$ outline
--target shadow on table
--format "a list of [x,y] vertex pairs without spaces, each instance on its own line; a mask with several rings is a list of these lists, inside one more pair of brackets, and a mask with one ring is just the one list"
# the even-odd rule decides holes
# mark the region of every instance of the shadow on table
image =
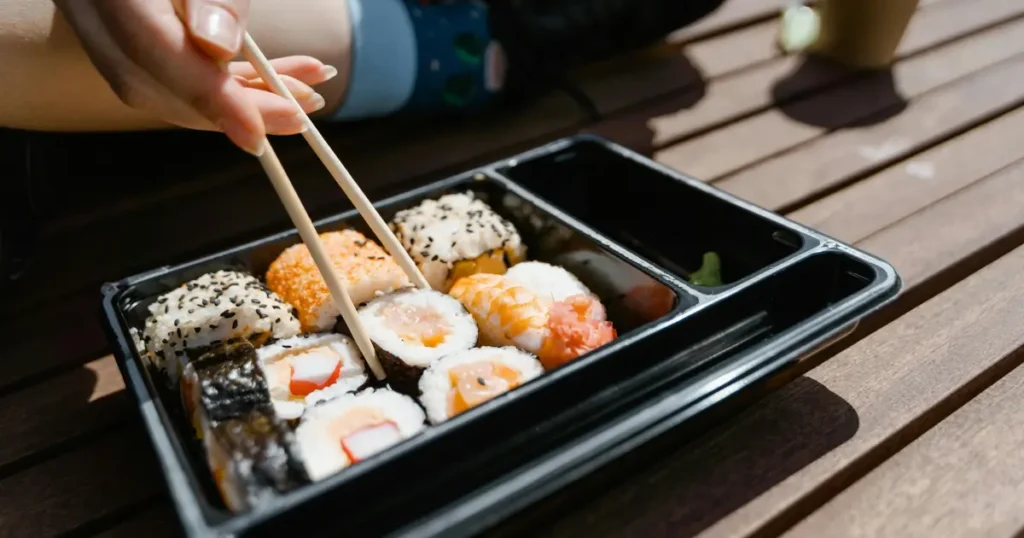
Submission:
[[[819,383],[807,377],[800,377],[758,403],[735,419],[726,422],[691,444],[682,434],[671,434],[656,442],[660,447],[683,446],[642,451],[630,457],[622,464],[615,464],[525,514],[540,533],[531,529],[530,535],[557,536],[695,536],[853,437],[859,428],[859,419],[854,409],[844,400]],[[511,536],[521,532],[522,528],[507,525],[494,531],[493,536]],[[595,491],[606,492],[594,498]]]
[[676,49],[661,55],[658,70],[670,74],[676,89],[671,96],[662,96],[653,102],[644,102],[639,104],[643,110],[643,114],[632,114],[627,111],[614,111],[614,117],[600,121],[592,127],[583,131],[601,136],[641,153],[648,154],[655,150],[658,144],[655,131],[651,123],[652,119],[667,115],[683,113],[697,105],[707,95],[707,83],[703,74],[692,62],[683,50]]
[[[859,74],[852,73],[834,63],[816,58],[809,57],[804,59],[794,71],[776,82],[771,89],[773,101],[777,109],[788,117],[801,123],[831,130],[861,127],[880,123],[901,113],[909,103],[899,94],[891,69]],[[806,88],[815,88],[825,73],[827,77],[838,72],[845,72],[843,78],[858,77],[856,81],[845,83],[839,90],[821,92],[812,98],[800,99]],[[874,113],[856,114],[861,110],[874,110]]]

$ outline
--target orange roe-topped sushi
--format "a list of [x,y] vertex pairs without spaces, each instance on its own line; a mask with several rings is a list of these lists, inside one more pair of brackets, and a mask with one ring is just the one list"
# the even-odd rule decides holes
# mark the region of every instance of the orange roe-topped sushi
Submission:
[[[321,234],[320,238],[334,266],[355,304],[368,302],[379,294],[390,292],[410,285],[408,278],[389,254],[380,246],[353,229]],[[266,276],[268,287],[296,308],[302,329],[307,332],[325,331],[333,327],[340,313],[333,303],[329,290],[306,245],[301,243],[287,249],[271,264]]]

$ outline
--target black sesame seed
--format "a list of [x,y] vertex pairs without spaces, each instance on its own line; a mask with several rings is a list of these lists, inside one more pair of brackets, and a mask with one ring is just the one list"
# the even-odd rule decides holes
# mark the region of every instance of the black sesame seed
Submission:
[[232,329],[237,329],[238,327],[238,321],[239,320],[235,319],[232,325]]
[[165,311],[164,309],[165,314],[168,314],[169,312],[169,305],[168,305],[166,306],[165,307]]
[[216,297],[212,299],[212,304],[215,306],[220,306],[220,300]]
[[168,298],[166,297],[161,297],[157,300],[159,304],[163,304],[167,302]]
[[209,326],[211,330],[216,330],[218,326],[217,324],[210,324]]
[[201,331],[201,327],[195,327],[194,330],[196,334],[199,334]]
[[486,386],[486,382],[485,381],[482,377],[478,377],[477,380],[478,383],[482,386]]
[[174,326],[178,327],[180,323],[180,319],[175,319],[174,322]]
[[195,310],[196,309],[188,309],[188,314],[194,314]]
[[282,347],[286,349],[291,349],[292,347],[293,346],[287,345],[282,344]]
[[281,319],[280,317],[275,320],[275,323],[280,323],[282,318]]
[[182,338],[182,332],[180,328],[179,327],[176,331],[178,338]]
[[220,315],[222,317],[226,319],[230,319],[236,315],[236,313],[228,310],[224,310]]
[[168,339],[164,339],[163,338],[162,343],[166,345],[167,343],[168,345],[169,341]]

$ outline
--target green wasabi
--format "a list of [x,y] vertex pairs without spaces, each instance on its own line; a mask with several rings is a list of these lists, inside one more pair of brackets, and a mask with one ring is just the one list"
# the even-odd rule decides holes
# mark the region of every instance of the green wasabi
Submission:
[[689,281],[695,285],[709,287],[719,286],[723,285],[721,274],[721,263],[718,254],[714,252],[708,252],[703,255],[702,264],[700,268],[689,276]]

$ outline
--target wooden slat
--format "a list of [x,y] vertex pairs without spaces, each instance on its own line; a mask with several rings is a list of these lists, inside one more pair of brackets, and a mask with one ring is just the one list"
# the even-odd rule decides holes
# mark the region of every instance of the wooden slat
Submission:
[[[642,110],[609,120],[587,129],[591,132],[604,136],[643,152],[653,151],[713,127],[766,110],[775,102],[788,100],[835,84],[852,76],[851,72],[823,62],[805,62],[797,55],[762,63],[754,68],[708,83],[707,94],[695,104],[693,95],[685,94],[674,100],[667,100]],[[914,16],[899,50],[898,57],[906,58],[940,44],[963,36],[1024,13],[1024,6],[1014,0],[949,0],[923,8]]]
[[[789,215],[794,220],[828,234],[842,234],[845,241],[857,242],[907,216],[908,212],[917,211],[1024,157],[1024,147],[1015,136],[1024,131],[1024,107],[924,153],[916,154],[912,158]],[[1003,80],[1004,84],[1024,76],[1024,57],[1017,64],[1014,76]],[[987,96],[974,94],[971,99],[985,100]],[[951,108],[958,108],[964,101],[950,103]],[[926,124],[918,126],[921,131],[929,129]],[[1024,89],[1018,97],[1024,101]]]
[[181,531],[170,501],[164,501],[157,505],[132,516],[120,523],[97,535],[97,538],[173,538],[180,536]]
[[[775,211],[797,206],[844,185],[851,179],[871,170],[876,170],[968,128],[1024,101],[1024,93],[1014,81],[1019,80],[1024,66],[1019,57],[986,70],[938,89],[910,102],[906,110],[897,115],[870,126],[849,128],[812,141],[738,172],[716,183],[717,187]],[[978,41],[995,50],[1007,47],[1012,51],[1024,48],[1018,45],[1024,41],[1024,22],[1016,22],[978,37]]]
[[140,428],[132,427],[107,436],[47,461],[45,465],[36,466],[0,480],[0,527],[7,536],[24,537],[52,536],[104,518],[155,496],[163,487],[149,444]]
[[99,356],[105,352],[108,346],[99,318],[98,289],[67,297],[53,305],[40,305],[20,316],[0,321],[0,341],[4,342],[0,355],[4,366],[4,375],[0,377],[0,396],[33,377],[54,369],[82,363]]
[[49,452],[57,445],[75,437],[111,426],[127,419],[129,395],[123,391],[124,384],[116,364],[110,356],[94,361],[67,373],[0,399],[0,431],[4,439],[0,446],[0,471],[21,459]]
[[[1024,313],[1024,281],[1014,277],[1024,266],[1024,249],[1018,250],[859,342],[686,448],[681,449],[594,501],[579,508],[552,527],[552,535],[599,533],[645,536],[671,531],[672,535],[715,537],[759,536],[779,531],[808,513],[1015,365],[1009,360],[1024,336],[1018,320]],[[907,296],[919,295],[923,285],[934,285],[943,272],[957,265],[965,272],[1024,241],[1024,164],[1018,164],[868,238],[859,245],[886,258],[895,265],[907,282]]]
[[[784,535],[788,538],[811,537],[898,536],[902,538],[962,537],[1010,538],[1017,536],[1024,525],[1024,467],[1020,463],[1021,448],[1024,444],[1024,368],[1019,367],[884,463]],[[1024,328],[1024,317],[1018,311],[1016,317],[1000,321],[1000,326],[1020,338]],[[952,342],[950,352],[955,352],[959,345]]]
[[1021,51],[1019,40],[1009,49],[991,47],[986,35],[979,35],[936,48],[896,64],[891,71],[872,75],[789,104],[780,109],[773,109],[714,131],[706,135],[659,151],[654,154],[656,160],[707,181],[712,181],[837,129],[862,122],[873,122],[872,116],[889,110],[897,114],[905,102],[1004,60]]

